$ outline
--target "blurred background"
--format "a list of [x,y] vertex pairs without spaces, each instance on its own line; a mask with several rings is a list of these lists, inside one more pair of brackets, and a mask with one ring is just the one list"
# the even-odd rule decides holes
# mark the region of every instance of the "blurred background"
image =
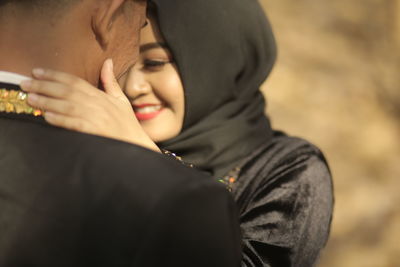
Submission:
[[331,166],[334,179],[336,204],[330,240],[322,255],[318,266],[327,267],[400,267],[400,59],[400,0],[261,0],[270,19],[277,38],[279,52],[277,66],[263,87],[268,103],[267,111],[275,128],[281,129],[290,134],[303,137],[318,145],[325,153]]

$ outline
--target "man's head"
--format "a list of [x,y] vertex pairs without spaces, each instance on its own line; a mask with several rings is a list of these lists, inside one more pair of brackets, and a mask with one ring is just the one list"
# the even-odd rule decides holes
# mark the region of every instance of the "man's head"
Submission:
[[0,6],[8,4],[16,4],[22,7],[22,6],[29,7],[52,8],[61,7],[78,1],[80,0],[0,0]]
[[2,32],[2,40],[0,44],[0,70],[11,71],[22,74],[29,75],[32,68],[37,67],[50,68],[71,73],[86,79],[93,84],[97,85],[100,68],[106,57],[114,60],[115,72],[117,76],[121,75],[135,63],[138,52],[139,31],[145,20],[146,0],[0,0],[0,32]]

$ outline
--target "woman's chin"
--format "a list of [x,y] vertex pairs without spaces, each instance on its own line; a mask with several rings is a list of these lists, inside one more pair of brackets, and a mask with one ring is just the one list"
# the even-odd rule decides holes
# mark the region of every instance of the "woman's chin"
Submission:
[[141,120],[140,123],[144,130],[147,134],[153,141],[157,143],[166,141],[175,137],[180,133],[182,127],[181,123],[177,121],[175,114],[168,109],[164,109],[159,115],[151,119],[147,120]]
[[171,124],[165,123],[145,123],[147,124],[142,124],[142,126],[144,130],[147,134],[153,141],[153,142],[157,143],[166,141],[175,137],[179,134],[179,129],[175,129],[174,127],[171,127]]

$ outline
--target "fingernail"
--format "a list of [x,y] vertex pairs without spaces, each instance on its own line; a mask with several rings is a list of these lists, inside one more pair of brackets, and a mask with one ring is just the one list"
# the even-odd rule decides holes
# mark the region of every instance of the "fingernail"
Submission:
[[44,69],[38,68],[34,68],[32,71],[33,75],[37,77],[41,77],[40,76],[44,75],[45,72]]
[[32,84],[31,80],[25,80],[20,83],[20,87],[23,89],[28,90],[31,88],[31,84]]
[[36,94],[31,93],[29,94],[28,95],[28,103],[34,103],[38,100],[39,96]]

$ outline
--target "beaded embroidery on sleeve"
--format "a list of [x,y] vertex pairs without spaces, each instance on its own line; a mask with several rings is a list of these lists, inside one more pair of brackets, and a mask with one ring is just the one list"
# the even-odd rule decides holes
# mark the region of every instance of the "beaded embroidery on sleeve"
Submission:
[[227,189],[231,192],[234,184],[236,182],[241,170],[241,168],[240,167],[236,167],[230,171],[223,177],[217,180],[220,182],[226,185]]
[[174,153],[170,151],[163,149],[161,149],[162,154],[163,154],[169,157],[173,158],[181,163],[186,166],[193,168],[194,166],[193,164],[189,163],[183,161],[181,157],[178,156]]
[[[241,170],[241,168],[239,167],[235,167],[237,168],[232,169],[228,174],[221,178],[217,179],[217,180],[225,185],[228,191],[232,192],[232,188],[238,177]],[[193,168],[194,166],[193,164],[187,163],[183,161],[181,157],[178,156],[174,153],[164,149],[161,149],[161,152],[165,155],[173,158],[181,163],[186,166]]]

